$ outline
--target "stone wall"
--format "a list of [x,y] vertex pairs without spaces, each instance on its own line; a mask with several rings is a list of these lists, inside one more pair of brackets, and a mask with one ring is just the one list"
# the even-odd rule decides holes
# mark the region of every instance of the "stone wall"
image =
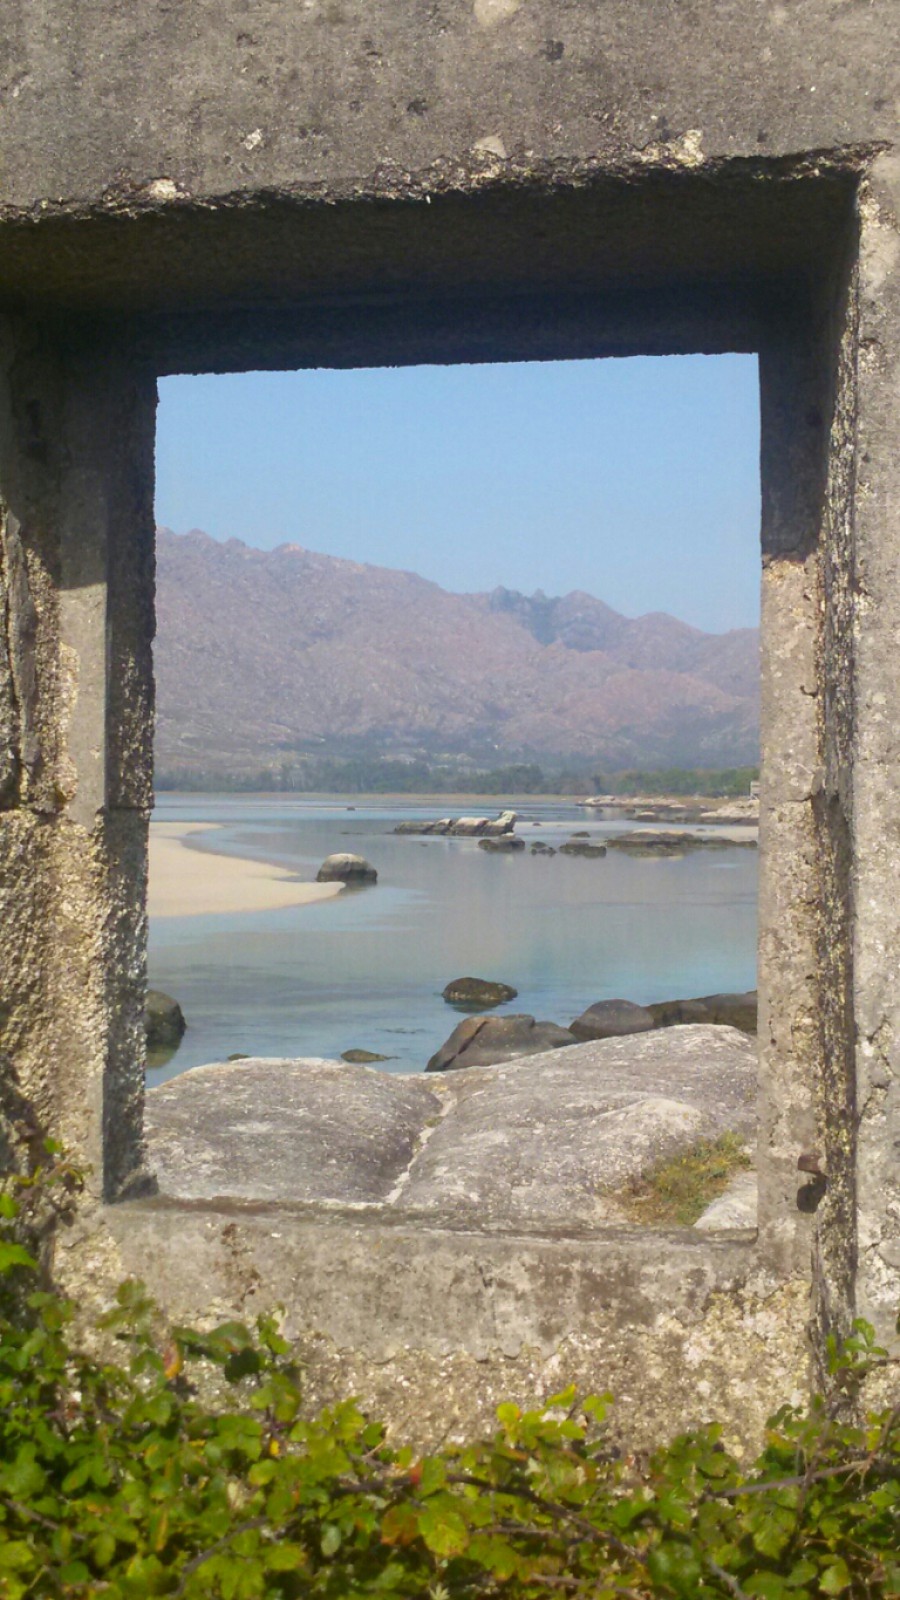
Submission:
[[[442,1415],[448,1392],[461,1427],[480,1419],[500,1390],[524,1395],[566,1376],[619,1390],[650,1429],[720,1411],[745,1432],[800,1383],[807,1353],[860,1309],[890,1338],[900,1290],[898,1025],[896,640],[900,631],[898,405],[900,390],[900,43],[894,1],[656,0],[442,0],[375,7],[360,0],[212,0],[207,6],[10,0],[0,55],[0,861],[0,1044],[43,1123],[94,1165],[93,1201],[60,1252],[60,1269],[90,1307],[125,1269],[145,1275],[175,1316],[248,1309],[280,1298],[313,1363],[315,1391],[358,1386],[389,1411]],[[161,371],[758,349],[762,390],[764,730],[760,971],[760,1232],[756,1244],[644,1237],[537,1240],[369,1227],[350,1216],[312,1217],[125,1197],[142,1187],[140,1012],[151,719],[153,379]],[[797,1172],[801,1152],[819,1156],[827,1184]]]

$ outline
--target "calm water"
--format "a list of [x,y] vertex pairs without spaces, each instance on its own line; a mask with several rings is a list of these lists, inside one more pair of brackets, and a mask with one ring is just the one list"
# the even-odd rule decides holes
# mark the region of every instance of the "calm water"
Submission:
[[[451,807],[398,802],[348,811],[347,801],[165,795],[156,809],[155,820],[216,822],[220,827],[191,845],[285,865],[310,880],[325,856],[342,849],[364,854],[379,871],[379,884],[315,905],[264,913],[155,919],[150,928],[150,983],[178,997],[190,1026],[176,1057],[147,1075],[150,1083],[233,1053],[336,1057],[349,1048],[365,1048],[393,1058],[385,1070],[419,1071],[461,1018],[440,996],[449,979],[468,974],[502,980],[519,988],[519,998],[501,1011],[523,1011],[564,1024],[596,1000],[619,997],[644,1002],[755,987],[757,851],[738,848],[670,860],[636,859],[614,853],[600,860],[490,855],[473,841],[392,836],[397,820],[446,816]],[[601,839],[631,823],[595,822],[579,807],[528,802],[517,804],[523,837],[559,845],[576,828]],[[496,800],[477,805],[454,803],[453,814],[497,814]]]

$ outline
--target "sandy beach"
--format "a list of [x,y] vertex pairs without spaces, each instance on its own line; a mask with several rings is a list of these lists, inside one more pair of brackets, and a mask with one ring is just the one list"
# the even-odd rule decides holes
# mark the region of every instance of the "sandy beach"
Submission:
[[204,823],[151,823],[149,847],[149,913],[153,918],[266,911],[316,902],[334,897],[341,892],[341,883],[300,882],[282,867],[190,847],[188,836],[200,833],[215,833],[215,825]]

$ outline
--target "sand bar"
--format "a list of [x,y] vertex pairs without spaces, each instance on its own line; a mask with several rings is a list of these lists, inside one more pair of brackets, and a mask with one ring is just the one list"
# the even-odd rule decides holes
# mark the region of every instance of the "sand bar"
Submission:
[[215,832],[215,824],[196,823],[151,823],[149,850],[149,916],[161,917],[250,912],[280,909],[330,899],[342,891],[341,883],[299,882],[288,870],[275,865],[191,847],[187,842],[190,835]]

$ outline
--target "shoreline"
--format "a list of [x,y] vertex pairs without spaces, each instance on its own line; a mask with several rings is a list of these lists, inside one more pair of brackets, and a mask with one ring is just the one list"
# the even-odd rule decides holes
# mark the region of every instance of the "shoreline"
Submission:
[[338,883],[301,882],[287,868],[191,845],[192,835],[215,832],[219,824],[200,822],[158,822],[150,823],[149,852],[148,914],[155,918],[270,911],[316,903],[337,897],[344,885]]

